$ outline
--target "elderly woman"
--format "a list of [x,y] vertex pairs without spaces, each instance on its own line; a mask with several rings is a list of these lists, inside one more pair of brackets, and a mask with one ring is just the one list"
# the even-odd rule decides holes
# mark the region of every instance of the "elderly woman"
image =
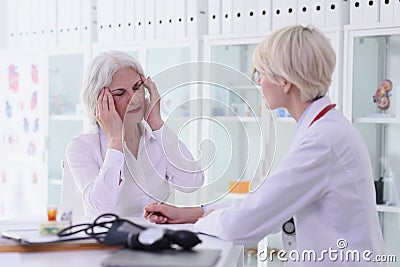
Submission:
[[[335,65],[335,53],[328,39],[318,29],[301,26],[290,26],[277,31],[257,46],[253,58],[254,67],[258,73],[258,83],[261,87],[263,97],[271,109],[286,108],[297,122],[296,133],[289,152],[277,170],[268,177],[256,191],[251,193],[241,202],[225,208],[217,209],[205,216],[202,208],[178,208],[168,205],[157,205],[151,204],[145,207],[146,212],[157,212],[149,219],[159,223],[172,223],[195,222],[198,230],[229,240],[244,244],[253,244],[269,234],[284,229],[284,236],[287,252],[294,250],[301,254],[308,253],[306,257],[290,263],[300,266],[381,266],[379,262],[374,262],[374,256],[383,253],[383,241],[375,205],[375,196],[371,163],[367,149],[360,135],[325,95],[330,85]],[[359,259],[352,260],[346,250],[358,252]],[[329,254],[331,250],[336,250],[336,261],[335,255]],[[289,262],[292,254],[288,253],[286,258]],[[339,257],[340,251],[344,257]]]
[[[142,216],[144,205],[157,200],[161,200],[169,194],[172,186],[181,191],[190,192],[203,184],[203,175],[197,168],[190,153],[173,132],[165,126],[160,114],[160,98],[155,83],[149,78],[145,78],[141,65],[133,58],[125,53],[116,51],[99,54],[91,63],[87,72],[83,87],[83,100],[91,123],[96,126],[92,132],[73,137],[67,148],[67,161],[75,181],[83,196],[85,215],[95,215],[108,212],[112,212],[124,216]],[[145,99],[145,89],[150,93],[150,100]]]

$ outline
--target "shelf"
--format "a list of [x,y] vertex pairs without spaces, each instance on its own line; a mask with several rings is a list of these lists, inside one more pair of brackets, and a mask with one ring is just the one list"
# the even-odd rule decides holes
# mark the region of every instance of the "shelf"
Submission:
[[69,121],[84,121],[84,116],[74,115],[51,115],[50,118],[52,120]]
[[259,117],[256,118],[251,116],[213,116],[214,119],[218,121],[233,122],[250,122],[252,123],[261,122],[261,118]]
[[375,206],[377,207],[377,211],[381,212],[385,212],[398,213],[400,214],[400,206],[392,206],[380,205]]
[[377,116],[375,117],[363,117],[353,118],[353,122],[358,123],[367,123],[380,124],[399,123],[400,123],[400,119],[396,117],[386,117],[380,116],[382,117]]
[[227,86],[231,89],[236,91],[241,90],[261,90],[261,87],[257,85],[238,85],[234,86]]

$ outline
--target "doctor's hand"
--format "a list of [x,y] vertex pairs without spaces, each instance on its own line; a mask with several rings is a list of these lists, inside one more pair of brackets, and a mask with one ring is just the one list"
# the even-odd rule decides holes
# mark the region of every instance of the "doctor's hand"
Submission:
[[165,204],[159,204],[159,202],[154,202],[144,207],[144,217],[146,218],[151,213],[153,213],[149,218],[150,221],[158,224],[166,224],[191,223],[195,223],[203,214],[203,207],[195,207],[179,208],[171,205]]
[[150,95],[150,99],[146,98],[146,108],[145,119],[153,131],[159,130],[164,124],[163,120],[161,119],[160,110],[160,102],[161,98],[157,90],[157,88],[155,84],[151,79],[149,76],[146,80],[143,75],[141,75],[141,79],[145,88],[147,89]]
[[95,117],[101,128],[105,133],[109,139],[108,148],[116,149],[122,151],[122,121],[115,108],[114,101],[109,88],[103,88],[101,91],[97,101],[95,112]]

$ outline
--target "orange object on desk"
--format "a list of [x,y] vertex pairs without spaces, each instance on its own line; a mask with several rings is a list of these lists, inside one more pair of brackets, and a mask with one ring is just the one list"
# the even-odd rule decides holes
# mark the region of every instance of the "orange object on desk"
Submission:
[[57,215],[57,207],[48,207],[47,209],[47,213],[48,221],[56,221]]
[[250,188],[250,181],[229,181],[229,192],[232,193],[248,193]]

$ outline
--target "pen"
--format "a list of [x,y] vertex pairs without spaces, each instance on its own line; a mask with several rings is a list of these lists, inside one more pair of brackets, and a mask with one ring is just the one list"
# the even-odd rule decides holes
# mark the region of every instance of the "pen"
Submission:
[[[157,203],[157,207],[158,206],[162,204],[164,204],[164,203],[168,198],[171,194],[171,190],[161,201]],[[146,217],[145,219],[147,220],[148,219],[154,214],[154,212],[150,212]]]

